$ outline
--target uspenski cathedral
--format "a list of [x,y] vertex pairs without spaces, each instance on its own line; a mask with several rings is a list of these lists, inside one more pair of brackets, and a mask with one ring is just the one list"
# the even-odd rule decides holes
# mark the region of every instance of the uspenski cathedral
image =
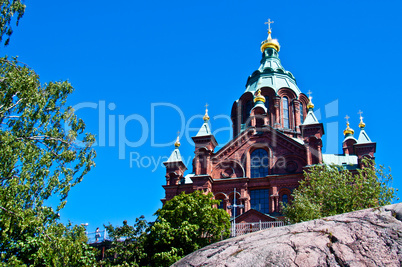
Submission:
[[[212,132],[207,109],[198,133],[192,137],[195,144],[194,157],[191,167],[184,164],[179,150],[180,142],[176,141],[174,150],[165,163],[166,171],[165,197],[162,202],[169,200],[182,192],[190,193],[196,190],[213,193],[215,199],[221,200],[219,208],[224,209],[231,215],[235,213],[237,222],[273,221],[281,216],[280,202],[287,203],[290,199],[292,192],[303,178],[303,170],[315,164],[336,164],[352,171],[360,168],[364,157],[373,159],[377,144],[372,142],[365,131],[365,125],[360,114],[360,132],[357,140],[348,122],[344,131],[343,154],[322,154],[322,138],[325,133],[323,125],[315,115],[311,96],[307,96],[298,88],[295,77],[283,67],[279,58],[280,45],[276,39],[272,39],[270,25],[273,21],[268,20],[268,38],[261,43],[262,57],[259,68],[248,77],[245,92],[232,104],[231,115],[234,138],[220,149],[215,150],[218,144]],[[234,203],[239,205],[236,210],[232,209]],[[192,168],[191,173],[187,168]]]

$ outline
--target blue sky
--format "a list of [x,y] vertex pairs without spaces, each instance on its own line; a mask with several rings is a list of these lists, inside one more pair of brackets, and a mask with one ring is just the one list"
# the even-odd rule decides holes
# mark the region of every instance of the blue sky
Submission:
[[[160,165],[172,151],[177,130],[183,134],[180,150],[185,160],[191,160],[194,147],[186,135],[193,136],[202,124],[205,103],[208,103],[212,129],[216,131],[217,140],[221,147],[229,140],[231,126],[227,120],[233,103],[244,91],[247,77],[258,68],[261,57],[260,42],[267,38],[265,21],[269,18],[274,21],[272,34],[281,44],[280,58],[285,69],[293,73],[302,92],[312,91],[315,107],[320,113],[326,132],[324,153],[340,153],[346,114],[351,117],[350,122],[357,138],[359,118],[358,111],[362,109],[367,132],[372,140],[377,142],[376,162],[391,167],[395,186],[402,189],[402,168],[399,162],[399,133],[402,129],[398,118],[400,110],[398,100],[402,96],[399,78],[402,68],[400,21],[401,1],[258,1],[120,1],[113,3],[109,1],[41,1],[26,1],[27,9],[19,27],[15,28],[9,47],[2,49],[2,54],[19,55],[19,60],[31,66],[41,76],[41,82],[69,80],[76,90],[68,102],[77,108],[77,115],[85,120],[88,130],[98,136],[96,167],[69,194],[67,207],[61,213],[63,222],[70,220],[74,223],[89,223],[89,231],[109,222],[121,225],[125,219],[131,223],[142,214],[152,222],[152,215],[161,205],[160,199],[164,197],[165,169]],[[194,128],[190,133],[182,130],[186,127]]]

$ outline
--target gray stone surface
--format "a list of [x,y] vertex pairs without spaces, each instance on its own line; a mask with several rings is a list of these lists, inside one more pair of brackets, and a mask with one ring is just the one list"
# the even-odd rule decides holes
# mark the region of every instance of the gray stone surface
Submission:
[[251,266],[255,267],[260,266],[402,266],[402,222],[398,219],[402,218],[402,202],[377,209],[368,209],[282,227],[269,229],[225,240],[203,248],[185,257],[172,266]]

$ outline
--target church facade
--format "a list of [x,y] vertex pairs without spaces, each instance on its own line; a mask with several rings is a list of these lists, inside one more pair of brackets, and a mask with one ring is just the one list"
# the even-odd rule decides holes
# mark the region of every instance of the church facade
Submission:
[[[282,215],[280,202],[287,203],[290,199],[292,192],[303,178],[303,170],[315,164],[336,164],[351,170],[360,168],[363,157],[374,158],[376,143],[372,142],[365,131],[362,117],[359,125],[360,131],[358,139],[353,136],[354,132],[347,123],[343,145],[343,154],[322,154],[322,138],[325,133],[323,125],[314,114],[314,107],[311,96],[309,97],[300,90],[292,73],[284,69],[279,58],[280,45],[276,39],[272,39],[270,26],[267,39],[261,43],[262,57],[260,67],[248,77],[245,92],[233,103],[231,114],[234,138],[219,150],[215,149],[218,144],[210,129],[208,109],[204,115],[204,122],[196,136],[192,137],[195,144],[194,158],[191,173],[185,174],[187,167],[183,162],[179,149],[180,141],[176,141],[174,150],[168,160],[164,163],[166,170],[165,198],[161,200],[164,202],[183,192],[190,193],[196,190],[213,193],[215,199],[221,200],[219,207],[231,214],[241,215],[242,221],[274,220]],[[235,211],[232,207],[233,203],[241,205]]]

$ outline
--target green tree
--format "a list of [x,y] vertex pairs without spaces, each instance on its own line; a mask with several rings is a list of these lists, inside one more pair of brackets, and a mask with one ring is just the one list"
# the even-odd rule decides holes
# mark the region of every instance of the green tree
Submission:
[[[12,19],[15,18],[14,14],[18,14],[17,15],[15,22],[17,26],[25,11],[25,6],[22,2],[21,0],[0,0],[0,43],[4,42],[4,45],[8,45],[10,40],[10,37],[13,32],[11,25],[12,23]],[[4,36],[6,39],[4,40]]]
[[363,162],[364,168],[360,169],[353,173],[347,170],[343,170],[341,166],[329,165],[317,165],[304,172],[305,179],[301,181],[299,186],[292,194],[293,200],[282,209],[285,216],[290,222],[294,223],[311,220],[362,209],[381,206],[389,204],[394,200],[396,196],[395,189],[387,185],[393,180],[391,174],[385,172],[383,165],[375,169],[374,162],[366,159]]
[[[94,140],[93,135],[84,133],[85,124],[74,115],[73,110],[65,105],[68,95],[74,90],[68,82],[53,82],[41,85],[37,74],[27,66],[19,63],[16,59],[0,58],[0,220],[0,253],[2,262],[10,264],[28,264],[52,266],[79,266],[79,260],[83,266],[87,264],[89,258],[74,257],[70,248],[81,247],[75,253],[82,251],[81,255],[85,255],[93,259],[90,248],[86,246],[84,239],[74,237],[83,235],[84,229],[70,226],[66,227],[58,222],[58,212],[64,207],[70,189],[82,180],[83,176],[89,171],[94,164],[93,160],[95,153],[91,146]],[[51,200],[55,208],[46,205]],[[72,260],[67,264],[61,264],[68,259]],[[64,257],[70,252],[71,257]]]
[[[94,251],[86,243],[86,238],[83,227],[62,224],[58,222],[58,212],[64,207],[70,189],[82,180],[83,176],[94,166],[95,153],[91,146],[94,140],[94,135],[84,133],[85,124],[75,116],[71,107],[66,107],[67,96],[73,92],[72,86],[67,82],[52,82],[42,85],[37,74],[30,68],[14,59],[3,57],[0,61],[0,226],[0,266],[88,266],[94,262]],[[5,39],[7,45],[12,31],[11,25],[14,15],[17,14],[16,23],[22,16],[26,7],[19,1],[0,1],[0,43]],[[48,203],[54,203],[53,208]]]
[[146,235],[147,223],[143,216],[136,219],[134,226],[128,225],[127,220],[123,221],[123,226],[119,227],[114,227],[110,224],[105,226],[111,241],[110,247],[105,252],[105,259],[100,262],[101,265],[106,266],[140,266],[143,261],[143,265],[147,255],[144,247]]
[[214,200],[212,193],[206,194],[200,191],[196,191],[188,195],[183,192],[172,199],[166,202],[164,206],[154,214],[158,216],[154,224],[151,226],[147,241],[150,261],[151,266],[169,266],[182,257],[200,248],[212,243],[228,237],[230,233],[230,219],[228,213],[221,209],[215,207],[219,204],[219,200]]

